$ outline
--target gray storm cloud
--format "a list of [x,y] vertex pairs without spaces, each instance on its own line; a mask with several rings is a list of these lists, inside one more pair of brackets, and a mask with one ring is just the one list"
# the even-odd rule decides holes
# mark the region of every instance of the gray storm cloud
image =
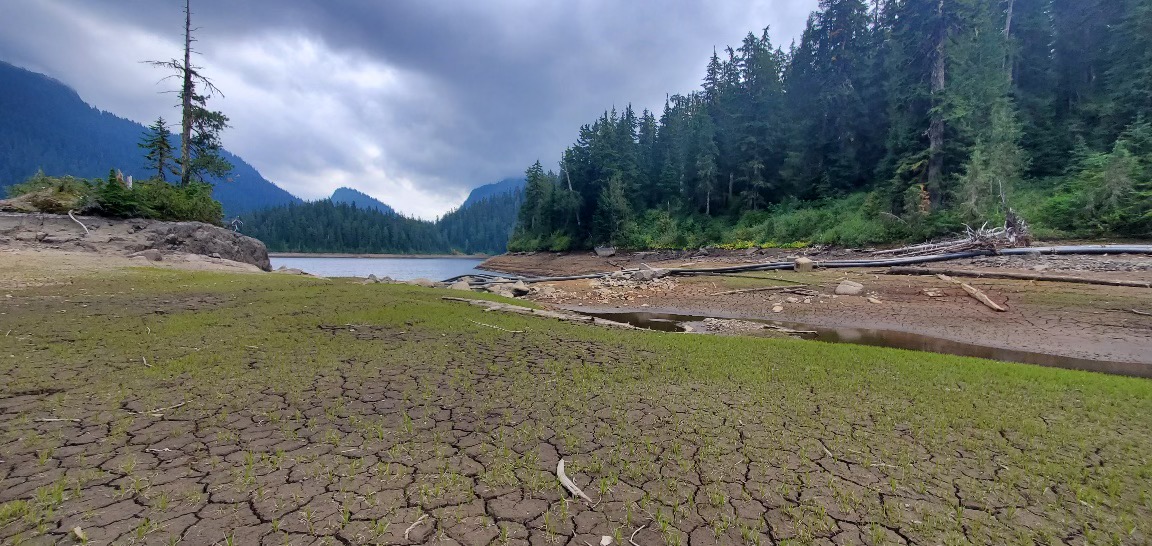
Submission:
[[[200,64],[226,94],[210,103],[232,117],[224,144],[282,187],[304,198],[320,198],[342,184],[360,189],[409,214],[432,218],[459,204],[471,187],[521,173],[536,158],[550,166],[576,137],[576,129],[609,107],[632,103],[637,109],[661,107],[665,94],[697,89],[711,49],[737,45],[745,33],[771,26],[774,43],[786,47],[799,32],[817,0],[622,2],[608,0],[553,2],[490,0],[484,2],[193,0]],[[139,61],[179,56],[183,3],[174,0],[43,0],[9,3],[0,22],[0,59],[59,78],[97,107],[145,123],[160,115],[177,118],[163,75]]]

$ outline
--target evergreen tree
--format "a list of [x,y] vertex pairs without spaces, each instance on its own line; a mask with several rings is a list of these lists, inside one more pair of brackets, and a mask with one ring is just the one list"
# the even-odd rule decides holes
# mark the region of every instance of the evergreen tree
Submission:
[[165,121],[160,117],[147,129],[139,144],[146,152],[145,157],[151,169],[156,173],[155,179],[165,181],[168,173],[177,174],[172,163],[173,159],[173,149],[171,143],[171,134]]

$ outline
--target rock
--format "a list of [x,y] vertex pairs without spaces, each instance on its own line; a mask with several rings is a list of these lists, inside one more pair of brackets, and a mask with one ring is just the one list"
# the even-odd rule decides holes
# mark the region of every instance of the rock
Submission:
[[121,255],[148,250],[207,256],[255,265],[266,272],[272,268],[263,242],[214,225],[197,222],[166,222],[140,219],[122,220],[89,216],[76,216],[92,233],[87,236],[77,222],[65,214],[22,214],[0,213],[0,236],[35,245],[69,243],[85,241],[80,250]]
[[858,295],[863,292],[864,287],[862,284],[852,281],[844,280],[835,288],[835,294],[840,295]]
[[653,280],[655,278],[653,272],[654,271],[641,269],[641,270],[634,272],[630,275],[631,280],[645,282]]
[[611,246],[598,246],[594,248],[594,250],[596,255],[603,258],[615,256],[616,252],[616,248]]
[[147,249],[130,255],[130,257],[143,257],[151,261],[158,262],[164,260],[161,252],[155,249]]
[[869,296],[867,299],[868,302],[874,304],[878,304],[883,303],[878,298]]
[[794,262],[794,270],[798,272],[812,272],[814,269],[814,261],[806,257],[799,257]]
[[435,282],[425,278],[418,278],[407,281],[406,284],[428,288],[432,288],[436,286]]
[[790,303],[794,304],[799,303],[799,299],[795,297],[789,297],[784,300],[788,303]]
[[512,284],[509,290],[512,294],[512,295],[517,297],[526,295],[530,293],[530,289],[527,284],[522,281],[523,280],[518,280],[516,283]]
[[498,287],[491,290],[491,293],[500,296],[508,298],[515,298],[515,295],[508,288],[504,287]]
[[273,273],[281,274],[296,275],[308,275],[305,271],[295,268],[290,268],[282,267],[274,271]]
[[463,291],[471,291],[471,285],[467,281],[461,280],[450,285],[448,289]]
[[379,283],[381,279],[377,278],[374,274],[369,274],[369,275],[366,279],[365,283]]
[[777,313],[779,313],[783,311],[784,309],[785,308],[781,305],[776,305],[772,307],[772,312]]

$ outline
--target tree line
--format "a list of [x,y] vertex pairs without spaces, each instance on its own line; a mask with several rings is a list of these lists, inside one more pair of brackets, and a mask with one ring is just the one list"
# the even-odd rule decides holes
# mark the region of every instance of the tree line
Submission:
[[512,249],[568,248],[610,244],[639,247],[672,246],[741,239],[764,242],[790,235],[852,244],[935,234],[967,223],[998,219],[1011,207],[1021,210],[1045,234],[1152,234],[1152,0],[821,0],[800,38],[786,50],[772,43],[768,29],[747,35],[739,46],[712,52],[700,90],[669,96],[661,113],[613,108],[579,130],[577,141],[562,152],[557,171],[545,171],[539,161],[527,170],[528,183]]
[[402,254],[498,254],[504,252],[515,222],[522,198],[519,191],[489,197],[452,211],[433,222],[410,218],[395,213],[333,201],[329,199],[264,209],[244,218],[244,233],[263,241],[271,251],[288,252],[387,253]]

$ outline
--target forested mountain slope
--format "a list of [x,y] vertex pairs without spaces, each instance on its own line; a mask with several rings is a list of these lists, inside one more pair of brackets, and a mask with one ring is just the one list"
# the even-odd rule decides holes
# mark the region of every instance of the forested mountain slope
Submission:
[[[142,125],[97,109],[85,103],[74,90],[53,79],[0,61],[0,188],[21,182],[40,170],[53,176],[69,175],[85,178],[106,177],[110,169],[118,169],[138,179],[145,179],[153,174],[146,169],[144,155],[138,144],[146,129]],[[300,203],[299,199],[265,179],[251,166],[238,157],[225,151],[221,155],[235,167],[227,180],[215,181],[214,197],[224,205],[225,213],[230,216],[261,208],[288,203]]]
[[701,90],[670,96],[661,112],[610,111],[579,129],[578,138],[560,157],[559,172],[545,172],[539,163],[527,171],[526,198],[512,247],[561,249],[611,243],[635,247],[678,247],[709,243],[760,244],[801,240],[857,244],[931,235],[1001,217],[1008,206],[1020,210],[1043,235],[1152,235],[1152,0],[821,0],[799,41],[786,50],[773,43],[768,32],[749,33],[742,43],[715,53],[706,67]]
[[461,206],[433,222],[407,218],[392,211],[358,203],[337,202],[333,199],[275,207],[255,212],[245,220],[245,233],[265,242],[270,250],[285,252],[311,252],[437,254],[441,253],[496,254],[504,252],[513,229],[522,200],[520,190],[496,194]]
[[351,204],[361,209],[373,209],[381,212],[390,213],[395,213],[394,209],[388,205],[364,193],[354,189],[346,187],[342,187],[335,190],[330,198],[332,202],[337,203]]

